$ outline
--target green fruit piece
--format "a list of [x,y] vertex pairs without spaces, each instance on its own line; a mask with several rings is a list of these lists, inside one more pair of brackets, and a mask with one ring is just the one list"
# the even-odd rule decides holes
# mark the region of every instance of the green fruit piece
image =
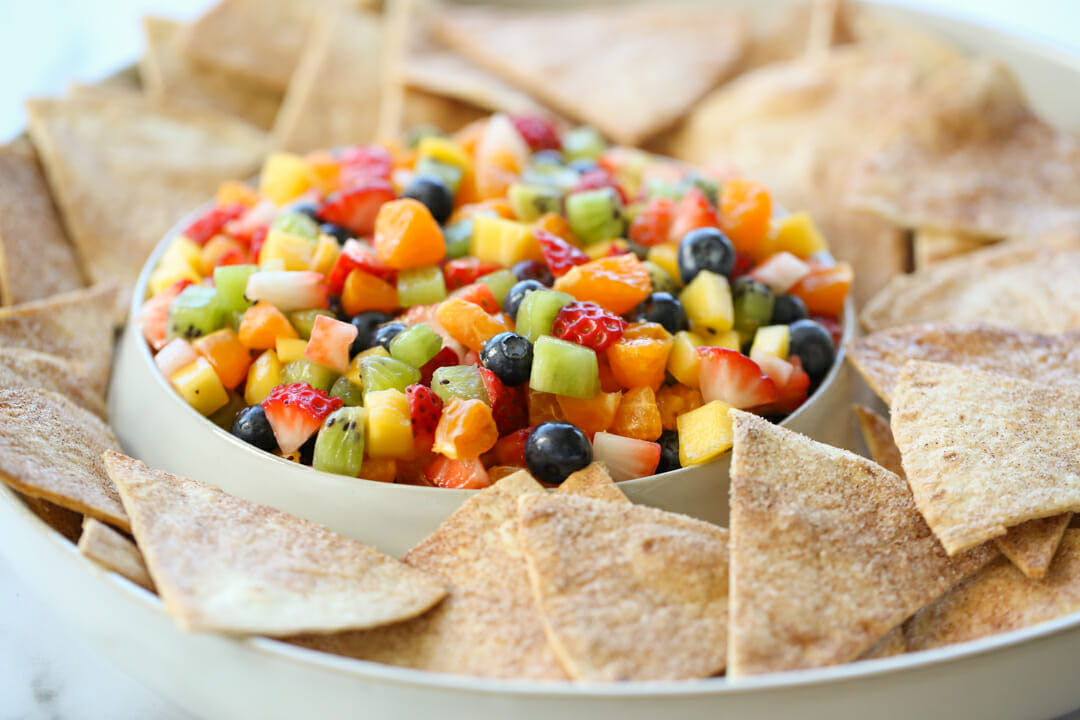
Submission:
[[355,477],[359,475],[364,455],[367,410],[361,407],[342,407],[327,416],[316,437],[312,466],[317,470]]
[[578,159],[594,159],[600,156],[607,148],[607,143],[596,129],[588,126],[580,126],[564,134],[562,138],[563,152],[567,161]]
[[307,310],[295,311],[287,313],[287,318],[297,332],[300,337],[306,340],[310,338],[313,326],[318,316],[324,316],[336,319],[335,315],[327,309],[315,309]]
[[362,389],[345,376],[341,376],[335,380],[329,391],[330,396],[341,398],[346,407],[362,406]]
[[595,351],[590,348],[548,336],[537,339],[533,350],[534,354],[529,386],[534,390],[577,398],[588,399],[594,397],[600,390],[598,363]]
[[416,164],[415,175],[429,175],[439,178],[450,190],[452,194],[456,194],[463,175],[463,169],[457,165],[440,161],[430,157],[420,157]]
[[718,207],[718,201],[720,190],[720,184],[714,180],[701,176],[695,176],[691,184],[700,190],[704,194],[706,198],[713,207]]
[[531,222],[535,220],[546,213],[560,213],[563,193],[555,188],[538,185],[516,183],[511,185],[508,191],[508,198],[512,209],[517,218],[522,221]]
[[770,324],[774,303],[774,297],[768,286],[747,276],[741,276],[734,281],[731,288],[734,317],[734,329],[738,332],[741,344],[750,342],[759,327]]
[[574,300],[573,296],[565,293],[549,290],[536,290],[526,294],[521,302],[516,315],[516,332],[534,343],[543,335],[550,335],[553,323],[560,309]]
[[473,229],[473,218],[466,218],[448,225],[443,228],[447,259],[456,259],[468,255],[472,241]]
[[397,280],[398,299],[401,306],[406,307],[436,303],[446,299],[447,293],[444,278],[441,268],[435,265],[403,270],[399,272]]
[[645,189],[645,195],[650,199],[658,197],[669,198],[673,200],[681,199],[685,193],[685,187],[679,184],[663,178],[650,178],[646,180]]
[[477,399],[487,403],[491,403],[481,374],[476,366],[457,365],[441,367],[435,370],[431,383],[432,390],[445,402],[449,402],[451,398],[456,397],[464,399]]
[[436,125],[427,123],[412,126],[407,133],[407,144],[409,148],[415,148],[426,137],[445,137],[443,130]]
[[298,359],[286,363],[281,369],[281,384],[307,383],[314,388],[329,391],[339,376],[335,371],[327,367],[305,359]]
[[271,228],[287,234],[312,240],[317,240],[319,235],[318,223],[305,213],[285,211],[279,214],[272,223]]
[[502,269],[480,277],[477,281],[487,286],[492,292],[495,298],[501,301],[513,286],[518,282],[518,278],[509,269]]
[[570,226],[575,235],[586,245],[622,237],[625,231],[625,222],[622,212],[621,199],[614,188],[606,187],[572,193],[566,199],[566,215]]
[[220,304],[224,311],[243,313],[253,304],[244,294],[249,277],[260,269],[258,265],[242,265],[220,266],[214,269],[214,283],[218,293]]
[[644,260],[642,264],[648,269],[651,280],[653,292],[665,292],[673,294],[677,294],[678,290],[678,285],[668,272],[652,261]]
[[580,180],[580,176],[578,172],[555,161],[546,159],[542,162],[535,162],[527,167],[522,175],[522,182],[528,185],[533,186],[550,188],[557,191],[560,195],[564,195],[576,186]]
[[240,411],[248,406],[243,396],[234,392],[230,392],[227,404],[210,415],[209,418],[212,422],[227,431],[231,431],[233,423]]
[[226,316],[216,289],[201,285],[190,285],[183,290],[170,305],[168,315],[167,339],[171,341],[179,336],[190,341],[224,327]]
[[420,373],[417,369],[401,361],[390,357],[374,355],[363,358],[360,364],[360,374],[363,393],[365,397],[371,392],[376,392],[391,389],[403,392],[409,385],[419,382],[421,378]]
[[420,368],[434,357],[442,347],[442,338],[424,321],[407,328],[395,336],[389,343],[389,350],[391,357],[415,368]]

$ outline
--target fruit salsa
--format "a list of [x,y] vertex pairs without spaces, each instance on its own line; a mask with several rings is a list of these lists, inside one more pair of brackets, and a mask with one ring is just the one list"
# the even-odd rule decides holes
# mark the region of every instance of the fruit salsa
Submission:
[[806,213],[780,214],[763,184],[739,177],[718,177],[640,150],[610,146],[591,128],[562,130],[542,118],[495,115],[449,137],[423,133],[408,147],[360,146],[302,156],[279,152],[267,157],[256,189],[235,181],[221,186],[214,204],[171,241],[153,270],[138,321],[159,369],[186,403],[248,444],[320,470],[371,480],[478,489],[523,466],[545,483],[557,484],[595,459],[605,463],[616,481],[637,478],[711,461],[731,448],[731,406],[780,420],[800,407],[833,365],[852,271],[832,259],[822,236]]

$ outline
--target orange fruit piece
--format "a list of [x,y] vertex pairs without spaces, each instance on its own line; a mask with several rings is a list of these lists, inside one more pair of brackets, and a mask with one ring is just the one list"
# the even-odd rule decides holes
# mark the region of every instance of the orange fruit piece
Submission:
[[767,188],[761,183],[746,179],[736,178],[725,181],[722,185],[719,202],[721,228],[731,240],[737,250],[748,254],[757,259],[763,257],[767,250],[769,227],[771,216],[771,197]]
[[535,426],[545,422],[554,421],[565,421],[565,417],[555,394],[538,391],[528,388],[527,397],[530,426]]
[[600,381],[601,390],[608,393],[613,392],[620,391],[624,388],[615,377],[611,369],[610,363],[605,353],[597,353],[598,372]]
[[397,473],[397,464],[395,459],[391,458],[382,458],[364,457],[358,478],[381,482],[393,483]]
[[317,188],[326,196],[340,187],[340,164],[328,151],[320,150],[308,154],[305,159],[308,164],[310,178],[313,186]]
[[599,392],[593,398],[581,399],[564,396],[556,396],[556,401],[564,416],[566,421],[575,425],[584,432],[591,437],[594,433],[608,430],[613,422],[622,397],[622,392]]
[[617,342],[607,349],[606,354],[613,376],[622,387],[648,386],[654,390],[659,389],[664,382],[668,358],[674,342],[672,337],[659,323],[631,323]]
[[399,300],[396,286],[376,276],[355,268],[347,276],[342,289],[341,300],[343,310],[350,315],[369,310],[376,310],[391,312],[399,308]]
[[213,269],[220,265],[235,264],[242,264],[248,262],[249,257],[248,248],[239,241],[224,235],[214,235],[202,248],[200,255],[200,271],[204,277],[213,274]]
[[498,430],[490,406],[480,400],[472,399],[467,400],[455,397],[444,408],[436,428],[433,451],[452,459],[461,459],[476,458],[493,447],[498,439]]
[[838,318],[842,315],[845,303],[853,278],[852,268],[846,263],[839,263],[835,266],[816,269],[802,278],[788,290],[789,294],[794,295],[802,299],[811,315],[824,315]]
[[238,332],[239,341],[247,348],[257,350],[275,349],[278,338],[298,338],[298,334],[286,317],[277,307],[266,301],[259,301],[245,312],[241,320]]
[[494,198],[488,200],[480,201],[462,205],[457,208],[448,220],[448,224],[463,220],[473,216],[482,214],[493,215],[510,220],[517,219],[507,198]]
[[215,197],[215,201],[218,206],[240,204],[250,207],[255,205],[260,199],[257,192],[246,184],[238,181],[226,181],[219,186]]
[[628,253],[619,255],[599,258],[575,267],[555,281],[554,289],[572,295],[578,300],[593,302],[618,315],[629,312],[646,298],[651,291],[651,278],[648,270],[635,255]]
[[225,387],[233,390],[246,380],[248,370],[252,362],[250,351],[240,340],[236,333],[230,328],[223,328],[200,338],[192,342],[193,349],[208,361]]
[[545,230],[568,242],[576,247],[580,247],[582,242],[575,236],[566,219],[561,215],[557,213],[545,213],[534,222],[534,227]]
[[451,297],[441,303],[436,310],[436,318],[450,336],[471,350],[479,352],[490,338],[501,332],[513,330],[514,324],[506,313],[489,314],[479,305],[459,297]]
[[651,387],[635,387],[624,393],[609,432],[627,437],[641,440],[654,441],[659,438],[663,430],[662,420],[656,401],[656,397]]
[[681,414],[697,408],[703,405],[703,399],[699,390],[680,383],[661,388],[656,394],[656,402],[660,415],[663,430],[677,430],[677,417]]
[[436,264],[445,257],[445,243],[441,229],[425,205],[412,198],[403,198],[385,203],[380,207],[375,224],[374,245],[377,255],[390,266],[397,269],[404,269]]

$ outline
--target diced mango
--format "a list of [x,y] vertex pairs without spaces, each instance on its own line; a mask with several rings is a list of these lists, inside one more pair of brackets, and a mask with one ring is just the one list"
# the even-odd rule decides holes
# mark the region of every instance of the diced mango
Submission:
[[772,325],[758,328],[754,336],[750,353],[751,358],[755,358],[761,355],[767,355],[786,360],[789,352],[789,342],[790,334],[788,325]]
[[207,359],[201,356],[194,361],[176,372],[169,380],[188,404],[205,416],[209,416],[229,402],[229,396],[225,387]]
[[298,197],[311,187],[311,177],[307,163],[300,155],[284,152],[275,152],[268,155],[264,163],[260,177],[259,193],[276,205],[281,206]]
[[791,253],[800,258],[805,259],[819,251],[828,250],[827,241],[818,229],[810,215],[806,212],[796,212],[779,219],[773,219],[770,224],[769,237],[769,249],[771,253],[786,251]]
[[407,397],[403,392],[393,389],[368,392],[365,397],[365,407],[369,410],[366,431],[366,448],[369,456],[379,458],[407,458],[411,455],[414,443]]
[[726,277],[703,269],[682,291],[679,298],[692,325],[700,327],[714,336],[733,327],[734,313],[730,288]]
[[532,225],[488,215],[474,215],[473,220],[473,234],[469,251],[482,261],[495,263],[508,267],[522,260],[542,260],[543,256],[534,235]]
[[307,238],[272,229],[267,235],[258,257],[258,261],[261,266],[273,260],[280,260],[283,264],[283,269],[291,271],[301,271],[311,269],[312,263],[317,247],[317,243]]
[[677,418],[680,462],[683,467],[704,463],[717,457],[731,448],[733,443],[733,434],[732,421],[729,415],[731,406],[718,399],[681,415]]
[[694,388],[698,387],[700,361],[695,349],[705,344],[705,340],[698,334],[687,331],[679,331],[674,337],[667,364],[667,371],[681,383]]
[[275,350],[271,349],[263,352],[251,366],[248,372],[244,393],[244,399],[250,405],[261,403],[270,393],[276,387],[281,384],[281,373],[282,365]]
[[305,359],[305,353],[308,341],[301,338],[291,338],[279,337],[276,343],[276,349],[279,360],[284,364],[297,360]]

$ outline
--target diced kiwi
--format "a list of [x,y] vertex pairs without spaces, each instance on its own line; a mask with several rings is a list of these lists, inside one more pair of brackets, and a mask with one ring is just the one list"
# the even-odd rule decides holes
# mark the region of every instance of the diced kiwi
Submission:
[[360,374],[363,393],[365,397],[371,392],[393,389],[403,392],[410,385],[420,381],[421,376],[417,369],[403,362],[392,357],[373,355],[363,358],[360,363]]
[[539,186],[551,188],[562,194],[568,192],[577,185],[580,180],[580,176],[578,172],[557,162],[546,162],[540,163],[534,162],[525,169],[522,176],[522,181],[532,186]]
[[389,343],[389,351],[392,357],[415,368],[420,368],[434,357],[442,347],[442,338],[432,329],[428,323],[424,322],[409,327],[397,334]]
[[308,215],[304,213],[290,211],[286,211],[279,214],[272,223],[271,228],[287,234],[309,239],[316,240],[319,234],[318,224]]
[[223,327],[226,317],[217,292],[214,288],[201,285],[190,285],[182,291],[169,307],[168,318],[167,339],[171,340],[180,337],[191,340],[210,333]]
[[254,303],[244,295],[249,277],[260,269],[257,265],[242,265],[220,266],[214,269],[214,283],[218,293],[219,303],[225,312],[243,312]]
[[653,292],[666,292],[674,295],[678,293],[679,287],[671,275],[657,264],[648,260],[644,260],[642,264],[648,269],[650,276]]
[[607,143],[596,129],[588,126],[581,126],[569,131],[563,135],[562,141],[564,156],[569,161],[582,158],[594,159],[600,156],[607,147]]
[[600,389],[598,362],[595,352],[590,348],[545,335],[535,342],[533,363],[529,383],[530,389],[572,397],[586,399],[594,397]]
[[330,396],[340,398],[347,407],[362,406],[362,389],[345,376],[341,376],[334,382],[329,391]]
[[625,220],[623,216],[621,199],[615,188],[605,187],[573,193],[565,200],[567,220],[574,234],[586,245],[622,237],[625,233]]
[[312,465],[317,470],[356,477],[360,472],[364,455],[367,410],[361,407],[342,407],[327,416],[316,437]]
[[709,178],[702,176],[695,176],[691,184],[700,190],[704,194],[706,198],[713,207],[717,207],[720,189],[720,184]]
[[433,375],[431,383],[432,390],[446,403],[455,396],[464,399],[477,399],[486,403],[490,402],[481,374],[476,366],[446,366],[436,369]]
[[437,264],[400,271],[398,275],[397,281],[398,301],[404,307],[436,303],[446,298],[447,293],[443,274]]
[[310,339],[313,326],[318,316],[324,316],[336,319],[334,314],[328,310],[324,309],[315,309],[311,310],[303,310],[287,313],[287,317],[291,324],[297,332],[300,337],[304,339]]
[[508,189],[508,198],[512,209],[517,218],[522,221],[530,222],[535,220],[546,213],[557,213],[561,211],[563,193],[554,187],[532,184],[513,183]]
[[733,282],[731,288],[734,317],[734,328],[738,333],[742,344],[750,343],[759,326],[768,325],[771,319],[774,303],[774,297],[768,286],[747,276],[741,276]]
[[443,229],[444,239],[446,247],[446,259],[456,259],[468,255],[472,241],[473,229],[473,221],[471,217],[446,225]]
[[514,275],[512,271],[507,269],[502,269],[480,277],[477,282],[484,284],[491,290],[494,297],[500,299],[505,298],[510,289],[518,282],[518,278]]
[[428,175],[436,177],[443,181],[452,194],[456,194],[463,175],[463,169],[458,165],[437,160],[433,158],[424,156],[419,158],[416,164],[415,171],[416,175]]
[[560,309],[574,300],[573,296],[566,293],[548,290],[536,290],[526,294],[522,300],[517,312],[516,321],[516,332],[534,343],[542,336],[550,334],[554,320]]
[[217,425],[230,432],[234,421],[239,412],[245,408],[247,404],[243,396],[235,392],[229,392],[229,398],[228,403],[210,415],[209,419]]
[[281,371],[282,384],[307,383],[314,388],[329,391],[339,376],[335,371],[325,366],[310,361],[306,359],[297,359],[284,364]]

